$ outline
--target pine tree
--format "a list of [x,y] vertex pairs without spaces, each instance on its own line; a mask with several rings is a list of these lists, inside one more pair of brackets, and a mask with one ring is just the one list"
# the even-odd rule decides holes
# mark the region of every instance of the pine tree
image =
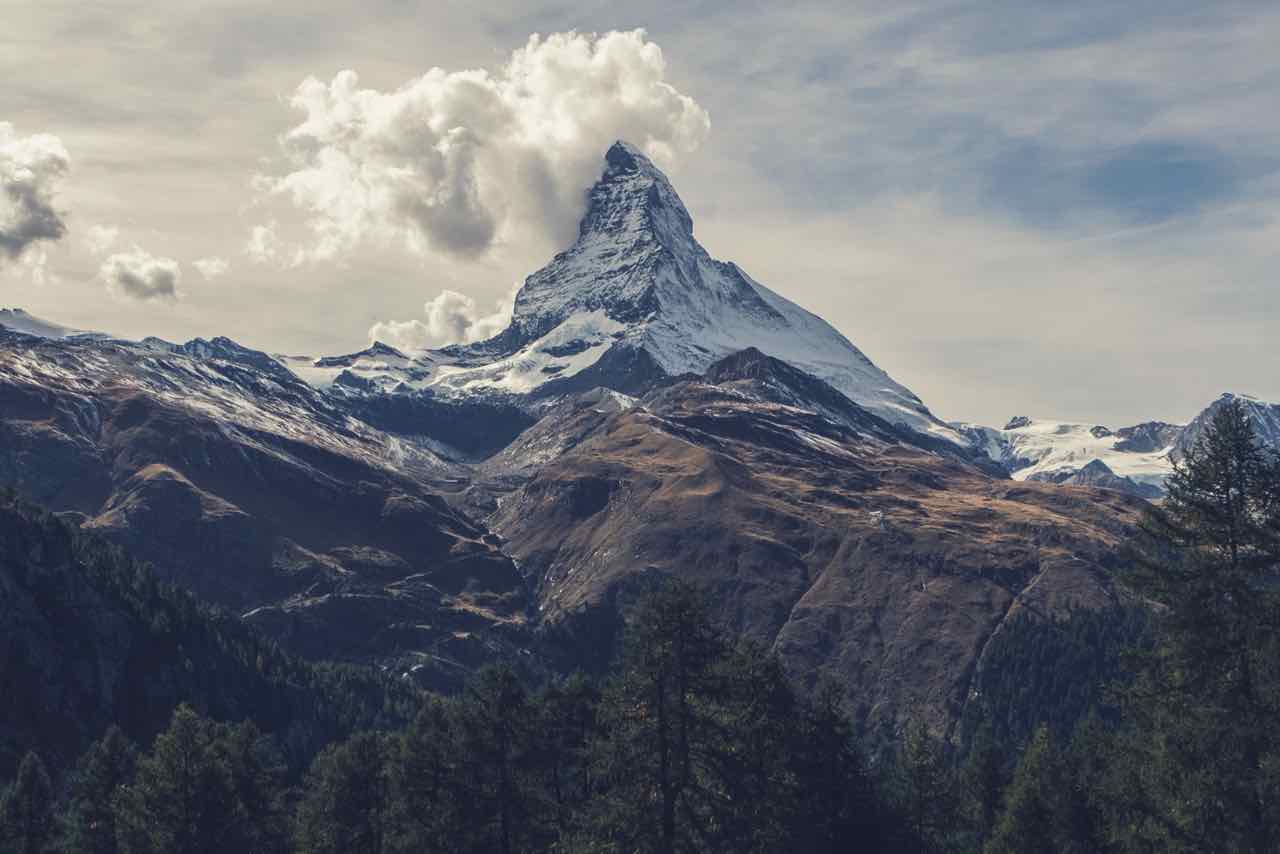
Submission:
[[966,800],[965,808],[972,830],[972,836],[979,850],[984,846],[994,830],[1007,780],[1004,755],[995,742],[993,725],[988,715],[978,726],[970,742],[968,754],[960,773],[962,790]]
[[296,848],[308,854],[385,854],[395,834],[389,823],[394,812],[391,797],[388,763],[389,744],[385,736],[375,733],[357,734],[346,742],[328,747],[318,755],[306,777],[303,796],[296,814],[294,836]]
[[597,709],[601,695],[594,682],[581,674],[576,674],[565,680],[554,682],[546,687],[536,699],[538,713],[537,734],[533,746],[541,778],[537,788],[544,801],[542,811],[552,825],[546,830],[550,836],[564,838],[573,832],[575,815],[584,805],[594,790],[590,750],[597,733]]
[[507,854],[525,849],[536,836],[534,812],[537,795],[532,779],[534,727],[537,721],[537,713],[525,689],[513,671],[507,665],[483,668],[469,683],[459,704],[453,726],[456,733],[460,780],[465,781],[462,821],[467,830],[466,839],[456,840],[459,851],[489,851]]
[[74,774],[70,803],[63,829],[63,848],[77,854],[115,854],[119,851],[113,802],[118,791],[132,779],[137,758],[135,749],[119,727],[112,725],[101,739],[93,744],[82,758]]
[[941,744],[929,734],[928,729],[922,721],[912,720],[905,729],[898,764],[898,800],[916,849],[919,853],[944,851],[958,826],[959,807],[948,767],[943,755]]
[[705,700],[718,692],[715,664],[726,653],[726,646],[711,622],[705,597],[689,586],[674,581],[649,594],[637,608],[628,627],[621,673],[607,687],[600,714],[605,741],[600,747],[599,773],[605,793],[594,802],[594,834],[619,849],[672,854],[678,850],[706,849],[710,823],[706,789],[702,784],[708,770],[701,749],[713,724]]
[[248,722],[235,726],[219,726],[212,747],[217,760],[226,768],[237,808],[238,827],[235,832],[239,845],[253,854],[283,854],[287,849],[288,833],[283,801],[284,759],[275,743],[261,733],[254,724]]
[[14,854],[45,854],[54,835],[54,792],[47,770],[39,756],[29,751],[20,763],[16,780],[5,794],[0,806],[0,850]]
[[1022,854],[1057,851],[1060,817],[1058,800],[1062,783],[1059,761],[1048,727],[1042,725],[1036,732],[1021,759],[1006,794],[1004,807],[991,838],[984,849],[988,854]]
[[423,705],[415,720],[397,740],[391,762],[392,806],[397,849],[432,854],[454,851],[458,839],[465,831],[461,816],[461,800],[464,796],[464,782],[460,775],[454,716],[447,702],[439,698],[430,698]]
[[810,702],[804,705],[795,734],[791,762],[796,778],[798,803],[795,817],[797,849],[807,852],[835,854],[853,850],[888,850],[891,838],[888,817],[880,806],[876,782],[855,742],[853,728],[844,712],[839,691],[834,685],[824,685]]
[[214,750],[215,726],[186,705],[177,708],[168,728],[157,737],[150,753],[140,760],[133,783],[118,789],[114,802],[121,851],[131,854],[218,854],[233,849],[243,840],[244,806],[237,799],[231,774]]
[[1126,710],[1146,734],[1143,762],[1155,771],[1139,775],[1143,785],[1136,790],[1149,820],[1161,826],[1171,846],[1189,850],[1275,851],[1280,844],[1280,745],[1274,724],[1280,713],[1280,459],[1259,445],[1247,412],[1237,400],[1221,406],[1199,442],[1176,465],[1162,506],[1149,512],[1140,560],[1130,580],[1137,593],[1158,605],[1159,646],[1145,659],[1142,679],[1128,692]]

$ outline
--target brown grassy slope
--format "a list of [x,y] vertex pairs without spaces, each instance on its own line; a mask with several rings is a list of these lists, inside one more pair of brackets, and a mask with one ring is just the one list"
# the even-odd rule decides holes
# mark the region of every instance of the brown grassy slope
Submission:
[[1117,492],[998,480],[957,458],[840,430],[791,408],[745,400],[721,389],[690,381],[663,395],[661,401],[611,417],[594,435],[541,470],[521,491],[504,499],[491,521],[525,571],[538,579],[538,600],[544,620],[565,625],[651,570],[694,579],[711,591],[721,616],[732,629],[773,647],[799,682],[810,687],[826,677],[844,686],[850,703],[878,721],[918,709],[938,731],[950,727],[962,707],[983,648],[1008,615],[1024,609],[1048,617],[1074,605],[1098,607],[1115,597],[1110,577],[1127,531],[1143,504]]

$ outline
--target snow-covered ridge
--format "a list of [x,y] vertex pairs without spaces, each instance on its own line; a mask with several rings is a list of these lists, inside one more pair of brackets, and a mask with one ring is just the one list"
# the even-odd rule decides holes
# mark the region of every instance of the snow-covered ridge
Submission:
[[956,425],[987,455],[1007,468],[1015,479],[1053,479],[1081,470],[1094,461],[1102,461],[1115,475],[1160,488],[1171,469],[1170,455],[1176,435],[1181,428],[1176,425],[1162,425],[1173,429],[1170,435],[1159,434],[1166,443],[1152,448],[1148,443],[1132,441],[1135,427],[1117,431],[1098,425],[1019,417],[1012,420],[1002,429],[968,425]]
[[64,326],[37,317],[20,308],[0,308],[0,326],[11,331],[32,336],[56,340],[81,335],[98,335],[101,333],[93,333]]
[[1016,417],[1001,429],[961,423],[951,425],[966,436],[972,445],[1006,468],[1014,479],[1063,482],[1095,463],[1101,463],[1115,475],[1137,484],[1162,489],[1175,460],[1197,441],[1220,407],[1236,399],[1243,403],[1261,443],[1280,450],[1280,404],[1267,403],[1251,396],[1227,393],[1221,396],[1198,414],[1189,424],[1183,425],[1154,421],[1114,430],[1094,424]]

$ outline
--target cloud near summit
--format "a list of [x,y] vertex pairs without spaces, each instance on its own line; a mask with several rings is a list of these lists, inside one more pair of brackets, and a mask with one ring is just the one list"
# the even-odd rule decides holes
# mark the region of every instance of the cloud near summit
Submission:
[[61,214],[54,206],[54,197],[59,184],[69,170],[70,159],[66,149],[58,137],[47,134],[19,137],[10,123],[0,121],[0,262],[17,260],[36,243],[58,241],[66,234],[67,228]]
[[511,321],[515,298],[519,288],[519,283],[504,298],[498,300],[492,313],[483,315],[474,298],[451,290],[443,290],[433,299],[424,304],[425,320],[387,321],[374,324],[368,332],[370,343],[380,341],[403,351],[413,351],[459,343],[468,343],[485,340],[499,334]]
[[309,77],[297,89],[290,103],[306,117],[281,138],[292,171],[258,177],[257,186],[292,203],[307,215],[310,234],[296,260],[336,259],[364,244],[405,244],[410,250],[476,258],[502,238],[508,229],[532,228],[561,243],[572,236],[584,203],[584,192],[599,175],[603,153],[615,139],[625,138],[665,165],[702,144],[710,128],[707,110],[666,82],[663,51],[640,30],[599,35],[572,32],[532,37],[497,70],[430,71],[390,92],[361,88],[355,71],[343,70],[328,83]]

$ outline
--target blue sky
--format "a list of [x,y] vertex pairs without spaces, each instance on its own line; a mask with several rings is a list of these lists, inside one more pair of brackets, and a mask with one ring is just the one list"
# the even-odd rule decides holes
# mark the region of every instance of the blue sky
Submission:
[[[1120,425],[1150,418],[1186,419],[1224,390],[1280,399],[1280,297],[1276,277],[1280,231],[1280,11],[1264,3],[1102,2],[757,3],[661,2],[504,3],[290,2],[151,5],[108,1],[89,13],[71,3],[20,3],[0,41],[0,118],[21,134],[53,133],[67,146],[72,165],[59,190],[69,236],[48,247],[39,277],[30,258],[0,268],[0,300],[77,325],[173,338],[224,333],[274,351],[329,352],[361,346],[372,323],[421,315],[423,303],[447,287],[490,306],[559,248],[545,230],[510,222],[503,240],[475,257],[360,243],[302,266],[265,265],[244,254],[249,229],[274,220],[287,232],[304,214],[264,202],[251,177],[282,173],[280,139],[300,122],[289,100],[302,80],[356,70],[362,86],[389,93],[431,69],[499,69],[532,33],[644,29],[666,59],[664,82],[705,110],[711,129],[695,148],[675,158],[670,171],[709,250],[828,319],[942,417],[994,423],[1020,413]],[[117,229],[119,242],[181,265],[183,299],[130,301],[102,285],[101,258],[85,247],[85,234],[93,227]],[[190,265],[209,256],[226,260],[228,272],[206,281]]]

